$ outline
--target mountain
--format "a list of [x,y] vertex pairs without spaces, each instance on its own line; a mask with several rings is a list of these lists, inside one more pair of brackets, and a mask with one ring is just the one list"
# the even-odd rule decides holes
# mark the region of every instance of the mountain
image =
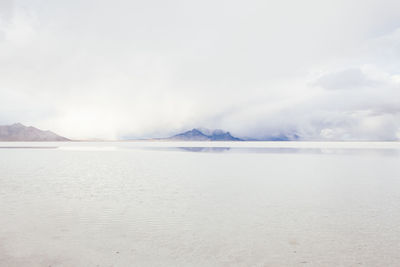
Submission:
[[212,132],[213,133],[209,136],[212,142],[213,141],[242,141],[242,139],[235,137],[234,137],[229,133],[231,132],[225,132],[221,130],[216,130]]
[[0,126],[0,141],[71,141],[64,137],[58,135],[50,131],[44,131],[31,126],[27,127],[20,123],[16,123],[16,124]]
[[196,129],[192,129],[192,130],[184,132],[173,136],[167,139],[181,140],[188,141],[207,141],[209,140],[209,136],[206,135],[201,132],[200,130]]
[[295,134],[280,134],[276,135],[272,135],[264,137],[265,138],[258,139],[258,141],[295,141],[300,139],[299,135]]
[[166,139],[168,140],[185,141],[242,141],[242,139],[234,137],[228,132],[225,132],[221,130],[215,130],[211,132],[197,129],[192,129],[192,130],[181,133],[168,138]]

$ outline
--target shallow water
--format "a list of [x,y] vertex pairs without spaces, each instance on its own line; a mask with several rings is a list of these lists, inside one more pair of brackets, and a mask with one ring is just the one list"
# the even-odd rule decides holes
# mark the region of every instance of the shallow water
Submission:
[[0,266],[400,266],[400,143],[389,142],[333,143],[311,142],[179,142],[104,142],[94,143],[73,142],[69,143],[0,143]]

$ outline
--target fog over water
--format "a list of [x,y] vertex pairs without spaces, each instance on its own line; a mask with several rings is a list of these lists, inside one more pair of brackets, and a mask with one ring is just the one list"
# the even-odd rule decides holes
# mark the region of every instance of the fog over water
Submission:
[[232,142],[137,142],[115,143],[100,142],[96,143],[0,143],[0,266],[340,266],[398,266],[400,261],[398,250],[400,241],[400,146],[396,142],[372,143],[274,142],[270,143]]

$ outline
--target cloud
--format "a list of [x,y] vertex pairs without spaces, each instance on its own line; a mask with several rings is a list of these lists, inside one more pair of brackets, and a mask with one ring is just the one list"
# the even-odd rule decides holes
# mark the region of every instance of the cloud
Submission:
[[364,87],[369,87],[376,86],[377,81],[371,79],[359,68],[351,68],[335,72],[326,74],[321,77],[316,81],[315,85],[320,86],[326,89],[334,90],[351,89],[358,89]]
[[16,0],[0,2],[0,124],[17,121],[52,130],[71,138],[89,138],[154,137],[165,136],[196,127],[221,128],[240,136],[266,137],[283,135],[307,140],[324,139],[398,139],[400,66],[400,31],[398,27],[400,2],[396,1],[319,1],[315,0],[297,1],[207,1],[196,2],[151,0],[147,1],[70,1]]

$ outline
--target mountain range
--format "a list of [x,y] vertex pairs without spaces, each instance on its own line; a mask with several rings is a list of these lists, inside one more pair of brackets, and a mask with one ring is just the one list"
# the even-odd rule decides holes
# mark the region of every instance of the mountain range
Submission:
[[166,138],[166,140],[183,141],[243,141],[242,139],[235,137],[230,134],[230,132],[225,132],[221,130],[207,131],[209,130],[202,130],[194,128],[194,129]]
[[[229,132],[218,129],[216,130],[210,130],[202,128],[194,128],[191,130],[187,131],[165,138],[157,138],[151,140],[183,141],[282,141],[299,140],[297,135],[290,137],[283,135],[272,136],[261,139],[245,138],[239,138],[234,136]],[[26,126],[20,123],[14,123],[16,124],[0,126],[0,141],[72,141],[51,131],[44,131],[31,126]]]
[[30,126],[26,126],[20,123],[14,123],[16,124],[0,126],[0,141],[70,141],[69,139],[56,134],[50,131],[44,131],[34,127]]

